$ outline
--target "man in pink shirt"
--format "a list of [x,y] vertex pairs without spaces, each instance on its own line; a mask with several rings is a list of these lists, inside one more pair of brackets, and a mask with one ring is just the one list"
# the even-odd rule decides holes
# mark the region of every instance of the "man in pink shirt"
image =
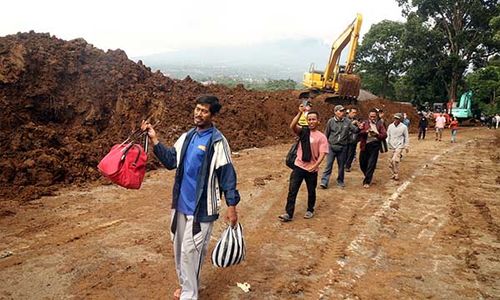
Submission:
[[435,123],[436,136],[436,140],[437,140],[441,141],[442,137],[442,133],[445,127],[446,122],[446,118],[444,117],[443,113],[439,113],[441,114],[436,118]]
[[[317,129],[320,123],[318,118],[319,114],[315,111],[309,111],[307,117],[308,127],[299,126],[298,122],[304,110],[303,103],[299,107],[299,111],[292,121],[290,127],[293,131],[300,139],[297,152],[297,156],[293,170],[290,176],[289,189],[286,206],[285,207],[286,213],[278,217],[283,222],[290,222],[293,218],[296,199],[297,195],[303,180],[305,180],[308,192],[308,208],[303,218],[309,219],[313,217],[316,198],[316,190],[319,166],[324,158],[328,154],[329,146],[326,136]],[[309,149],[303,149],[302,146],[309,144]],[[305,139],[306,143],[302,143]]]

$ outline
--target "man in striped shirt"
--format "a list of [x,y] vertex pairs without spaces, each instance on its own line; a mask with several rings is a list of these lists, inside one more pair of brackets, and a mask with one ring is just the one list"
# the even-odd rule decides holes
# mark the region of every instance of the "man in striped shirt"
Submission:
[[222,109],[216,96],[203,96],[197,99],[194,111],[194,128],[181,135],[173,147],[167,147],[160,143],[155,131],[151,124],[143,121],[141,128],[148,131],[148,135],[154,144],[154,153],[168,170],[176,169],[172,200],[171,235],[174,245],[175,264],[180,286],[174,293],[174,298],[181,299],[198,299],[201,266],[206,255],[214,220],[218,218],[222,193],[227,204],[226,217],[233,227],[238,221],[236,206],[241,198],[236,187],[237,182],[236,173],[232,162],[230,149],[226,139],[213,123],[214,116]]

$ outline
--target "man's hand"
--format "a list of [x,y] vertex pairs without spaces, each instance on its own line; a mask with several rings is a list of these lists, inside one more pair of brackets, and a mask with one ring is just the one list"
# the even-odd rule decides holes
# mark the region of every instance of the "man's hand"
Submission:
[[148,130],[147,131],[149,138],[152,140],[155,145],[159,142],[155,131],[152,125],[148,122],[144,120],[142,120],[141,125],[141,130],[144,131]]
[[226,215],[226,219],[233,227],[237,224],[238,218],[237,212],[236,210],[236,206],[228,206],[227,209]]
[[312,165],[314,166],[310,166],[309,169],[308,167],[306,171],[310,172],[314,172],[318,167],[317,165]]
[[302,102],[299,106],[299,112],[303,113],[306,109],[303,103]]

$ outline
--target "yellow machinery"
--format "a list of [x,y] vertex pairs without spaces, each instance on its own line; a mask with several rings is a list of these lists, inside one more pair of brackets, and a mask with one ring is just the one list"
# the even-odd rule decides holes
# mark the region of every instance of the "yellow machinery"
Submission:
[[[314,70],[314,64],[311,64],[310,70],[304,74],[303,85],[309,90],[300,93],[299,98],[312,98],[319,96],[329,103],[338,104],[346,104],[355,103],[360,91],[360,77],[352,73],[355,59],[362,19],[361,14],[357,14],[356,18],[334,42],[332,46],[330,56],[325,71]],[[348,44],[350,45],[345,67],[340,65],[340,58],[342,51]]]

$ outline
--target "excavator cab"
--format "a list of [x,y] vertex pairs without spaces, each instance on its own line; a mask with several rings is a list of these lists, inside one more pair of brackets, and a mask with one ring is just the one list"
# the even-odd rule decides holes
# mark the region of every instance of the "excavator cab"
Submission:
[[[333,43],[329,59],[325,71],[319,71],[314,69],[314,64],[312,64],[308,72],[304,73],[303,84],[308,90],[300,92],[299,98],[315,98],[319,97],[326,102],[337,105],[355,104],[359,95],[361,82],[360,77],[353,73],[354,62],[362,19],[361,14],[357,14],[356,18]],[[342,50],[348,45],[350,45],[346,64],[341,66],[339,62]]]

